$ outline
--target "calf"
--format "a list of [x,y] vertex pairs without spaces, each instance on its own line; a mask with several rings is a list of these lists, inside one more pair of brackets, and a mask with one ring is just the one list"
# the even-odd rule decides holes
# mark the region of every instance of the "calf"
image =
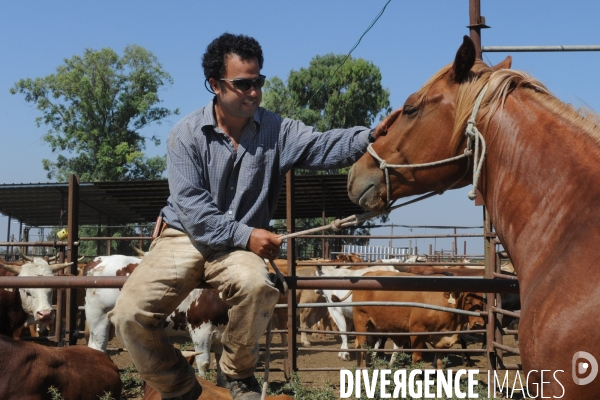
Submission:
[[[464,324],[480,324],[484,321],[479,317],[469,317],[463,314],[412,307],[374,306],[353,306],[355,329],[357,333],[356,340],[356,348],[361,347],[366,344],[373,346],[374,342],[368,340],[366,336],[358,334],[362,332],[428,332],[459,331]],[[355,302],[413,302],[471,311],[481,311],[483,305],[482,298],[479,294],[451,292],[393,291],[377,291],[355,290],[352,295]],[[424,349],[428,341],[436,349],[449,348],[458,341],[458,334],[442,334],[436,335],[402,336],[389,337],[399,347],[409,342],[413,349]],[[411,276],[407,273],[379,271],[368,273],[362,276]],[[422,352],[413,352],[412,357],[413,363],[419,362],[422,358]],[[359,353],[359,366],[366,367],[366,362],[363,353]],[[436,355],[437,367],[442,369],[442,362]]]
[[121,382],[117,367],[106,354],[96,351],[85,346],[49,347],[26,341],[15,340],[0,335],[0,399],[5,400],[47,400],[51,398],[48,390],[53,386],[64,399],[73,400],[82,400],[99,399],[109,393],[111,398],[120,398],[121,392]]
[[[30,324],[47,324],[54,321],[55,313],[52,307],[52,289],[44,288],[23,288],[17,289],[7,288],[5,289],[0,289],[0,318],[4,323],[1,329],[3,334],[16,338],[20,336],[20,332],[24,323]],[[13,263],[0,263],[0,277],[5,276],[17,276],[21,277],[32,276],[52,276],[57,271],[71,265],[71,263],[49,265],[48,262],[41,258],[35,258],[30,261]],[[19,306],[23,311],[19,311]]]
[[[220,370],[218,363],[222,350],[221,338],[228,321],[228,307],[220,297],[217,291],[213,289],[194,289],[166,320],[164,326],[168,335],[172,337],[186,337],[191,339],[197,352],[196,361],[200,377],[204,377],[208,371],[210,363],[210,351],[214,352],[217,359],[217,370],[220,377]],[[96,288],[88,288],[86,292],[85,311],[89,334],[88,341],[89,347],[105,352],[108,344],[111,324],[106,314],[113,309],[120,291],[119,289]],[[140,258],[120,255],[97,257],[87,265],[84,273],[88,276],[128,276],[137,267]]]
[[[347,290],[334,290],[324,289],[316,292],[322,294],[326,299],[328,303],[336,302],[340,302],[341,307],[328,307],[327,309],[332,318],[341,332],[349,330],[346,319],[352,321],[353,317],[353,311],[352,306],[343,306],[344,303],[352,302],[352,292]],[[383,265],[353,270],[351,269],[337,268],[333,266],[319,266],[316,270],[316,275],[324,277],[355,277],[362,276],[367,273],[373,271],[396,271],[395,267]],[[346,334],[341,334],[342,344],[338,356],[343,360],[350,360],[350,353],[342,350],[348,349]]]

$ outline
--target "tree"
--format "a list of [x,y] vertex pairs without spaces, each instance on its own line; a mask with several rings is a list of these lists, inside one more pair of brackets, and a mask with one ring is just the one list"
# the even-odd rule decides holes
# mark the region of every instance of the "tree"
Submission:
[[309,67],[290,72],[286,87],[280,78],[275,77],[266,82],[262,106],[283,116],[298,119],[309,125],[315,126],[320,132],[336,128],[346,128],[359,125],[372,126],[378,114],[391,112],[389,101],[389,91],[381,86],[381,71],[372,63],[360,58],[356,59],[349,57],[344,61],[347,56],[330,54],[323,56],[317,56],[311,60]]
[[[308,68],[302,68],[298,71],[291,70],[286,84],[280,78],[275,76],[267,81],[263,90],[262,106],[282,116],[300,120],[322,132],[336,128],[347,128],[355,126],[371,126],[379,114],[390,114],[389,91],[382,86],[380,69],[372,63],[360,58],[356,59],[349,56],[328,54],[324,56],[317,56],[312,59]],[[320,239],[300,239],[297,247],[306,249],[308,255],[322,252]],[[296,227],[300,230],[322,225],[322,219],[296,221]],[[374,225],[374,221],[368,221],[361,227],[353,228],[351,233],[364,234],[370,233],[368,227]],[[331,173],[348,173],[349,167],[338,171],[320,171],[296,170],[300,174]],[[365,244],[368,240],[342,240],[343,243]],[[283,221],[275,221],[275,228],[280,228],[285,225]],[[383,223],[387,220],[385,215],[379,218]],[[327,224],[334,219],[329,218]]]
[[77,154],[71,158],[58,153],[56,161],[42,160],[43,166],[49,179],[55,178],[59,181],[67,181],[70,173],[78,175],[82,181],[97,181],[153,179],[161,178],[166,166],[166,156],[148,158],[143,153],[148,139],[158,146],[161,142],[154,136],[147,138],[140,133],[141,129],[153,123],[160,124],[161,120],[173,114],[179,114],[178,109],[172,111],[159,105],[158,91],[161,86],[173,83],[172,79],[152,53],[137,45],[126,46],[121,58],[112,49],[106,48],[99,51],[86,49],[83,55],[64,60],[64,64],[58,67],[55,73],[42,78],[20,80],[10,90],[12,94],[21,93],[27,102],[36,104],[43,115],[35,119],[37,126],[48,125],[51,129],[42,137],[50,146],[53,153],[65,152]]

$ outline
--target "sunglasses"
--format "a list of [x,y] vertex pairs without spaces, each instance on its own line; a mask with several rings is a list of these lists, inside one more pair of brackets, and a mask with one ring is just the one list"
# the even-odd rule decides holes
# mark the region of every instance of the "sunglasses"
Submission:
[[232,83],[234,87],[242,91],[246,91],[253,87],[258,90],[263,87],[265,82],[266,76],[260,74],[259,77],[254,79],[245,78],[231,79],[227,79],[221,78],[220,81],[227,81]]

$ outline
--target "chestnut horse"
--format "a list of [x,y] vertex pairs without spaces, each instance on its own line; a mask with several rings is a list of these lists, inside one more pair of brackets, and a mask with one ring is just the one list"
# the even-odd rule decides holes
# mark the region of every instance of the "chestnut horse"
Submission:
[[[388,200],[434,191],[461,187],[476,182],[498,236],[511,259],[518,275],[522,305],[519,329],[520,351],[524,373],[530,372],[528,382],[533,391],[543,382],[544,395],[573,399],[591,399],[600,397],[600,377],[593,379],[598,372],[597,364],[589,356],[600,359],[600,116],[588,110],[578,111],[554,97],[543,84],[524,73],[510,69],[511,57],[492,68],[476,58],[474,43],[466,35],[453,63],[443,68],[405,102],[402,113],[387,131],[353,167],[349,175],[348,188],[350,199],[371,211],[383,211],[388,205]],[[467,147],[467,127],[473,138],[481,137],[478,150],[472,145],[466,155],[478,154],[481,167],[474,170],[472,157],[459,157]]]

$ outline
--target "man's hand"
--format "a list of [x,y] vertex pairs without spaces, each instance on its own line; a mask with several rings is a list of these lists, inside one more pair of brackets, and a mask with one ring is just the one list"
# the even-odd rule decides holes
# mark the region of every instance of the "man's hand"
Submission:
[[373,138],[376,139],[381,136],[386,136],[388,129],[402,113],[402,107],[397,109],[390,114],[382,121],[375,128],[372,133]]
[[281,246],[282,242],[279,235],[274,234],[266,230],[255,228],[252,232],[247,245],[247,249],[260,256],[260,257],[272,260],[276,257],[279,251],[279,247]]

